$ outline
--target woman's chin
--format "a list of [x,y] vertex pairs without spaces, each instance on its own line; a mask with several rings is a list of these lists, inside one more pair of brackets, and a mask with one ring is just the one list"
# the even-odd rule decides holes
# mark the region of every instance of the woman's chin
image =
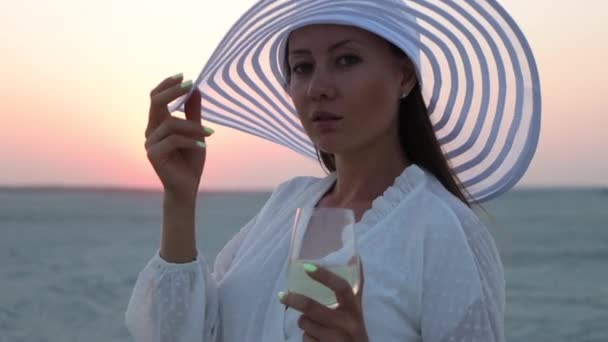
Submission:
[[314,142],[318,149],[321,151],[328,153],[333,154],[339,151],[340,149],[340,144],[335,140],[337,139],[332,139],[328,137],[323,137],[319,139],[318,139]]
[[321,135],[313,136],[311,139],[315,146],[321,151],[331,154],[339,154],[346,153],[354,149],[358,146],[356,137],[339,134],[323,134]]
[[330,154],[339,154],[341,150],[337,145],[327,144],[316,144],[317,148],[321,151]]

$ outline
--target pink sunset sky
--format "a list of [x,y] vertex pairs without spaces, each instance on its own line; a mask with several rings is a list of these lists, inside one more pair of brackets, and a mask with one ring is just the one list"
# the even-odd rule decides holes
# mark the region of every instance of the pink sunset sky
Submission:
[[[150,89],[167,76],[183,71],[186,79],[194,79],[217,44],[234,21],[252,4],[253,0],[99,1],[56,0],[52,1],[5,1],[0,4],[1,82],[0,186],[114,186],[136,188],[159,188],[160,184],[147,160],[144,147],[144,133]],[[608,115],[605,103],[608,92],[608,1],[598,0],[571,1],[561,0],[506,0],[500,1],[520,25],[535,53],[542,83],[543,103],[542,131],[537,153],[520,186],[608,186]],[[208,141],[209,149],[202,189],[226,189],[269,190],[284,180],[299,175],[323,175],[317,162],[298,155],[288,149],[228,128],[210,124],[217,131]]]

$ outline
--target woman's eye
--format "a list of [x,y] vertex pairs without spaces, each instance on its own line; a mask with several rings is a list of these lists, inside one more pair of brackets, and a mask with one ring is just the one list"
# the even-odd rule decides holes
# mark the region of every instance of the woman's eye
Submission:
[[356,56],[352,55],[345,55],[338,58],[338,64],[342,66],[346,66],[355,64],[361,60]]
[[300,74],[304,73],[310,69],[311,65],[312,64],[306,63],[301,63],[293,66],[292,71],[295,74]]
[[[339,67],[343,67],[353,65],[359,62],[360,58],[354,55],[344,55],[337,58],[337,63]],[[313,63],[298,63],[293,66],[291,70],[293,74],[300,75],[306,74],[311,72],[313,67]]]

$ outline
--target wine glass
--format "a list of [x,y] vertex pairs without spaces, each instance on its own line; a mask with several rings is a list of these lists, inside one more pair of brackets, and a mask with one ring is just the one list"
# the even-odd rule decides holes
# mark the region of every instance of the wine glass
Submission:
[[323,284],[311,278],[302,267],[304,263],[313,263],[325,268],[344,279],[351,285],[353,292],[357,293],[360,281],[359,268],[359,259],[356,248],[356,240],[354,228],[355,220],[353,210],[344,208],[297,208],[292,228],[287,281],[287,288],[289,292],[295,292],[306,296],[318,302],[331,308],[336,308],[338,304],[334,292]]

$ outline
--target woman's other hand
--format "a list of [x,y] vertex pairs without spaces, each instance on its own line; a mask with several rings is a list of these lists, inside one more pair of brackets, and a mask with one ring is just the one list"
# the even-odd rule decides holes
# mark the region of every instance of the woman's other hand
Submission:
[[303,342],[319,341],[324,342],[369,342],[365,326],[362,307],[362,298],[364,282],[363,265],[360,261],[360,272],[361,278],[360,287],[356,295],[348,282],[325,268],[317,266],[315,271],[307,272],[309,276],[332,290],[335,294],[338,304],[336,309],[329,308],[308,297],[295,293],[287,293],[280,299],[282,303],[302,313],[298,321],[298,325],[304,332]]

